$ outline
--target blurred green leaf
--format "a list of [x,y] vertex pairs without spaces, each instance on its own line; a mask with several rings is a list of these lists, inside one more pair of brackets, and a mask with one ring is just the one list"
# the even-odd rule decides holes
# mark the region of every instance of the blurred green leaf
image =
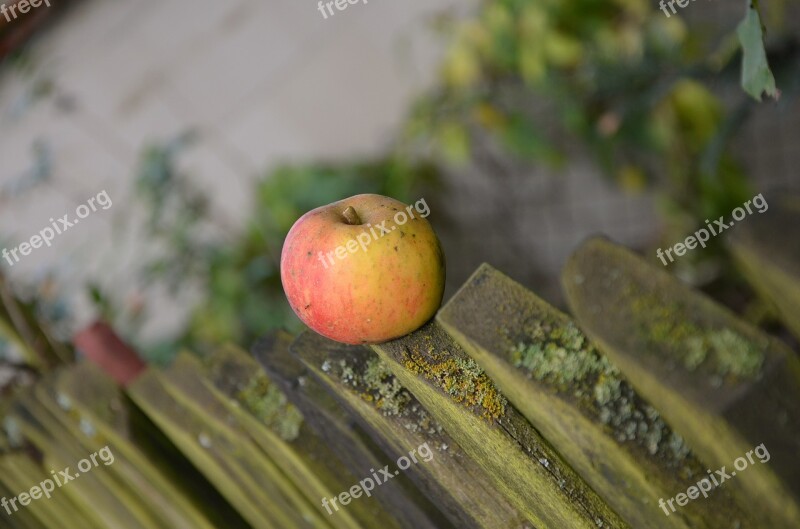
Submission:
[[776,86],[774,77],[769,66],[764,45],[764,35],[760,16],[756,5],[751,3],[744,18],[737,28],[737,32],[743,51],[741,80],[743,89],[756,100],[760,101],[764,92],[771,98],[778,99],[779,92]]

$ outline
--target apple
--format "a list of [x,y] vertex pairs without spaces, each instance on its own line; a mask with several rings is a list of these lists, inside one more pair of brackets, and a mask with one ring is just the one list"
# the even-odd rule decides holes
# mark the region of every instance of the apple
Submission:
[[336,341],[351,344],[379,343],[402,336],[420,327],[432,317],[441,304],[445,280],[445,259],[438,239],[426,218],[430,211],[423,198],[410,207],[392,198],[374,194],[361,194],[310,211],[297,220],[286,237],[281,256],[281,278],[283,287],[292,309],[305,324],[318,333]]

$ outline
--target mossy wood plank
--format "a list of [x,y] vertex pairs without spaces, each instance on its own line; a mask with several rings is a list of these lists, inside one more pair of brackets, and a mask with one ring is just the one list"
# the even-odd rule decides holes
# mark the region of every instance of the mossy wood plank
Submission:
[[[36,501],[32,501],[28,506],[21,506],[17,500],[18,496],[21,492],[28,492],[33,485],[37,484],[41,481],[40,476],[44,473],[43,469],[36,472],[27,472],[18,465],[20,459],[29,459],[29,455],[20,452],[12,454],[5,454],[0,457],[0,497],[9,501],[6,505],[11,514],[4,508],[0,509],[0,527],[37,527],[46,528],[53,523],[52,507],[46,506],[42,509],[36,509]],[[74,528],[74,518],[67,523],[72,523]],[[15,499],[15,503],[11,504],[10,499]]]
[[[232,345],[216,351],[205,362],[207,381],[225,403],[228,410],[240,420],[258,446],[300,487],[310,501],[322,511],[321,499],[332,497],[358,481],[330,450],[326,444],[301,421],[295,426],[296,419],[290,419],[299,413],[250,355]],[[376,519],[386,518],[386,514],[376,499],[361,497],[363,501],[355,502],[336,516],[328,519],[331,525],[339,529],[369,529]],[[386,520],[385,529],[398,529],[394,522]]]
[[239,456],[240,442],[195,413],[173,397],[164,387],[155,371],[149,369],[127,388],[128,395],[218,490],[228,501],[252,526],[279,529],[290,528],[294,526],[278,524],[285,521],[270,498],[256,490],[258,486],[247,475],[242,465],[248,463]]
[[[7,529],[48,529],[45,525],[26,510],[19,511],[9,516],[4,508],[0,513],[0,519],[2,519],[2,528]],[[3,473],[0,473],[0,498],[10,498],[15,497],[20,492],[16,487],[8,489],[3,481]],[[5,455],[0,457],[1,460]]]
[[138,472],[125,458],[123,454],[113,451],[118,446],[113,446],[97,429],[97,423],[74,409],[71,402],[67,406],[62,394],[57,394],[52,387],[54,376],[50,374],[33,388],[33,393],[38,403],[49,413],[52,420],[47,423],[50,436],[54,440],[70,439],[74,448],[72,452],[77,458],[80,453],[80,459],[88,459],[90,455],[98,452],[108,445],[114,457],[112,465],[106,465],[97,457],[98,466],[93,467],[92,474],[112,493],[123,500],[126,507],[134,508],[142,513],[141,517],[144,522],[152,525],[154,529],[173,529],[171,525],[160,514],[150,501],[150,497],[142,492],[150,489],[149,483],[137,476]]
[[[7,507],[13,513],[9,516],[5,508],[0,511],[0,520],[22,516],[29,513],[42,524],[47,527],[62,527],[66,529],[89,529],[97,526],[93,525],[81,514],[77,508],[62,495],[56,496],[55,490],[49,499],[44,496],[30,502],[27,506],[22,506],[17,500],[15,512],[13,506]],[[50,477],[47,471],[43,469],[26,455],[20,453],[7,455],[0,458],[0,474],[10,490],[16,491],[8,497],[17,497],[23,492],[29,493],[32,486],[39,486],[41,482]]]
[[228,412],[223,404],[211,393],[209,389],[185,363],[157,376],[169,396],[184,409],[184,413],[191,416],[202,425],[202,432],[198,434],[198,443],[216,451],[226,460],[228,472],[238,479],[244,493],[257,502],[262,509],[266,511],[277,527],[326,529],[330,527],[302,497],[288,478],[255,445],[244,430],[239,426],[233,414]]
[[[353,420],[337,402],[330,398],[329,394],[316,379],[312,378],[303,363],[289,352],[290,345],[295,338],[284,332],[278,332],[258,340],[253,349],[254,356],[267,373],[271,380],[277,384],[293,405],[300,410],[306,423],[311,424],[325,439],[329,438],[321,434],[330,430],[332,441],[336,439],[337,432],[348,432],[351,428]],[[351,432],[344,435],[347,440],[358,435]]]
[[41,368],[42,362],[34,349],[22,338],[17,330],[13,325],[12,320],[2,302],[0,302],[0,337],[5,342],[7,342],[17,349],[18,353],[23,357],[24,361],[33,367],[37,368]]
[[373,348],[388,364],[400,381],[425,407],[463,448],[492,478],[496,487],[537,526],[552,528],[598,528],[629,527],[562,459],[521,414],[508,403],[489,378],[452,338],[434,321],[409,335]]
[[53,337],[52,333],[41,318],[37,317],[30,303],[24,303],[15,296],[8,280],[4,275],[0,272],[0,332],[21,347],[27,361],[33,366],[40,368],[52,367],[61,363],[69,363],[74,357],[73,352]]
[[171,482],[176,483],[199,505],[205,515],[215,527],[224,527],[228,529],[251,529],[252,526],[242,515],[225,497],[216,485],[207,478],[206,474],[195,466],[165,432],[164,432],[126,394],[126,399],[130,404],[132,434],[137,445],[151,462],[166,475]]
[[800,445],[800,365],[795,354],[778,341],[736,318],[731,312],[625,249],[601,238],[586,242],[572,257],[563,271],[563,282],[571,308],[584,330],[623,372],[638,391],[653,404],[707,464],[730,469],[738,459],[763,443],[772,458],[765,465],[755,460],[741,477],[724,481],[728,487],[740,495],[740,502],[754,512],[765,526],[790,529],[800,526],[800,466],[796,463]]
[[728,239],[733,254],[748,280],[762,296],[774,304],[787,327],[800,339],[800,197],[792,196],[772,203],[766,212],[751,217],[737,226]]
[[385,364],[367,347],[344,345],[327,339],[308,330],[300,335],[290,348],[344,407],[360,420],[364,428],[390,457],[393,462],[425,443],[433,454],[429,461],[420,460],[405,471],[417,485],[458,528],[515,529],[533,527],[494,487],[486,474],[455,442],[408,391],[403,387]]
[[81,514],[99,527],[113,527],[121,529],[145,529],[160,527],[147,511],[123,490],[115,490],[104,469],[99,467],[85,473],[80,473],[77,469],[77,463],[89,455],[72,436],[64,430],[57,418],[35,398],[32,392],[26,392],[15,404],[12,417],[25,437],[31,441],[44,455],[43,466],[57,472],[69,468],[71,475],[77,477],[55,489],[54,496],[63,494],[77,506]]
[[81,445],[70,431],[64,428],[58,415],[41,402],[37,393],[38,385],[29,390],[16,402],[12,416],[25,437],[32,441],[43,454],[43,465],[59,474],[60,470],[68,468],[75,479],[57,487],[50,501],[68,501],[75,505],[85,521],[78,520],[78,527],[105,527],[112,523],[121,528],[160,528],[146,507],[135,501],[128,491],[117,487],[117,483],[104,466],[94,467],[88,472],[80,472],[77,468],[78,462],[90,455]]
[[53,384],[47,386],[51,403],[59,404],[62,408],[58,416],[64,421],[72,421],[72,430],[80,433],[75,437],[83,441],[83,445],[89,453],[108,445],[115,459],[109,470],[119,475],[131,492],[145,505],[150,506],[165,526],[174,529],[213,529],[214,525],[184,493],[181,484],[167,478],[133,442],[129,405],[113,380],[92,363],[80,363],[56,374]]
[[527,418],[582,477],[633,527],[731,529],[757,528],[755,522],[737,506],[725,489],[704,501],[690,503],[678,513],[666,517],[658,499],[672,497],[685,483],[705,477],[707,467],[691,454],[683,442],[664,422],[653,407],[642,398],[613,364],[587,339],[570,318],[492,267],[484,263],[437,315],[437,320],[489,375],[503,393]]
[[[254,355],[270,377],[304,416],[305,422],[326,442],[331,450],[356,478],[347,488],[338,492],[344,492],[363,478],[371,475],[371,469],[382,468],[385,455],[330,395],[299,360],[289,354],[290,336],[285,333],[277,333],[260,340],[254,347]],[[405,476],[400,476],[373,490],[373,495],[400,527],[420,529],[438,529],[450,526],[440,513]]]
[[300,491],[289,475],[285,474],[266,453],[257,449],[246,428],[241,423],[241,417],[228,407],[222,399],[203,381],[200,363],[198,359],[185,352],[179,354],[171,366],[163,374],[166,389],[174,398],[204,417],[208,422],[214,421],[220,430],[229,430],[231,435],[237,439],[240,444],[239,450],[245,454],[252,467],[251,477],[287,516],[291,523],[298,527],[308,527],[318,529],[331,529],[327,519]]
[[[29,514],[40,523],[47,527],[63,527],[67,529],[104,529],[103,525],[73,502],[67,494],[61,493],[56,489],[48,500],[44,497],[30,503],[26,508],[18,505],[19,511],[12,513],[12,518]],[[32,486],[40,486],[45,479],[52,478],[49,474],[47,469],[30,459],[28,455],[10,455],[10,459],[0,464],[0,471],[8,484],[15,492],[8,497],[16,497],[22,492],[29,492]],[[0,519],[8,514],[4,509],[0,514]]]

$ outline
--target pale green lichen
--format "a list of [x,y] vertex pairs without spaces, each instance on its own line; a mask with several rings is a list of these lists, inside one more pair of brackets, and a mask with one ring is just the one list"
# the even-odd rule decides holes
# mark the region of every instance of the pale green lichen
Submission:
[[682,439],[668,428],[655,409],[645,403],[623,378],[619,370],[587,340],[584,334],[571,322],[561,323],[543,320],[526,326],[527,343],[519,343],[510,350],[510,359],[513,364],[524,371],[529,377],[554,386],[560,391],[571,394],[584,406],[594,410],[599,420],[610,428],[618,442],[633,442],[645,448],[650,454],[662,457],[671,467],[680,465],[689,451]]
[[[435,436],[443,434],[443,428],[414,399],[410,392],[402,386],[398,379],[394,376],[387,364],[378,357],[373,357],[363,363],[353,364],[343,359],[335,363],[338,367],[338,378],[365,401],[370,403],[383,415],[387,417],[398,417],[403,427],[413,433],[423,433],[428,436]],[[331,362],[327,359],[322,367],[324,372],[331,374],[334,370]],[[448,446],[443,443],[437,448],[441,451],[447,450]]]
[[582,383],[591,377],[596,381],[591,389],[598,402],[606,402],[612,399],[619,390],[619,371],[589,343],[579,329],[571,321],[564,325],[558,325],[543,321],[538,322],[528,329],[528,344],[520,342],[512,349],[510,359],[514,365],[527,371],[533,378],[554,384],[563,389],[580,387],[575,383]]
[[244,388],[237,394],[237,400],[246,409],[281,438],[287,441],[291,441],[297,438],[303,421],[303,417],[299,410],[291,404],[283,393],[263,374],[259,374],[252,377]]
[[723,377],[730,374],[742,378],[754,377],[760,372],[764,359],[763,351],[753,343],[730,329],[724,329],[717,331],[703,331],[697,327],[694,334],[676,343],[685,349],[683,361],[684,367],[691,371],[698,370],[707,360],[712,363],[715,374]]
[[604,406],[620,397],[621,393],[621,380],[614,376],[609,376],[601,374],[594,386],[594,397],[599,406]]
[[766,343],[758,344],[730,329],[703,328],[689,320],[686,309],[676,302],[668,303],[645,296],[638,296],[633,300],[633,310],[639,322],[641,331],[647,342],[655,348],[667,346],[677,355],[685,369],[692,371],[704,369],[712,375],[714,380],[729,376],[740,378],[756,378],[761,371],[765,356]]
[[590,375],[603,375],[610,380],[618,375],[618,371],[609,363],[605,357],[600,355],[591,347],[585,347],[586,339],[571,322],[565,326],[552,327],[542,324],[535,326],[531,338],[531,343],[527,345],[520,343],[512,350],[511,359],[515,366],[527,369],[536,380],[545,380],[563,387],[584,379]]
[[391,372],[387,365],[378,358],[371,358],[365,365],[361,380],[365,387],[366,393],[370,395],[376,406],[384,415],[390,416],[400,414],[411,400],[411,396]]
[[729,373],[743,377],[750,377],[760,372],[764,360],[764,356],[761,349],[752,342],[744,338],[740,335],[728,329],[724,329],[715,333],[710,333],[706,336],[716,356],[718,374],[723,376]]

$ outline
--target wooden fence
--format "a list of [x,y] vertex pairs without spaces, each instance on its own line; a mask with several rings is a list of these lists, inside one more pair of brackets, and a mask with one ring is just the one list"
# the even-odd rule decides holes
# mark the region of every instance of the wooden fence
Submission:
[[[578,249],[564,268],[562,280],[572,315],[564,314],[489,265],[482,265],[428,325],[410,335],[375,347],[341,345],[308,331],[295,338],[279,331],[259,341],[250,353],[230,345],[203,359],[184,351],[169,369],[148,368],[123,388],[94,363],[85,361],[53,370],[8,405],[0,438],[0,496],[11,498],[107,446],[115,462],[98,466],[9,515],[0,508],[0,526],[25,529],[176,528],[374,529],[515,528],[797,529],[800,525],[800,365],[797,352],[640,257],[604,239],[592,239]],[[772,304],[786,326],[800,337],[800,205],[789,200],[766,215],[747,219],[728,242],[749,282]],[[730,477],[704,497],[698,490],[700,480],[716,478],[723,466]],[[398,470],[398,460],[424,445],[432,456]],[[353,487],[382,470],[389,472],[367,495]],[[34,355],[43,362],[67,354],[60,350]],[[39,348],[48,340],[39,332]]]

